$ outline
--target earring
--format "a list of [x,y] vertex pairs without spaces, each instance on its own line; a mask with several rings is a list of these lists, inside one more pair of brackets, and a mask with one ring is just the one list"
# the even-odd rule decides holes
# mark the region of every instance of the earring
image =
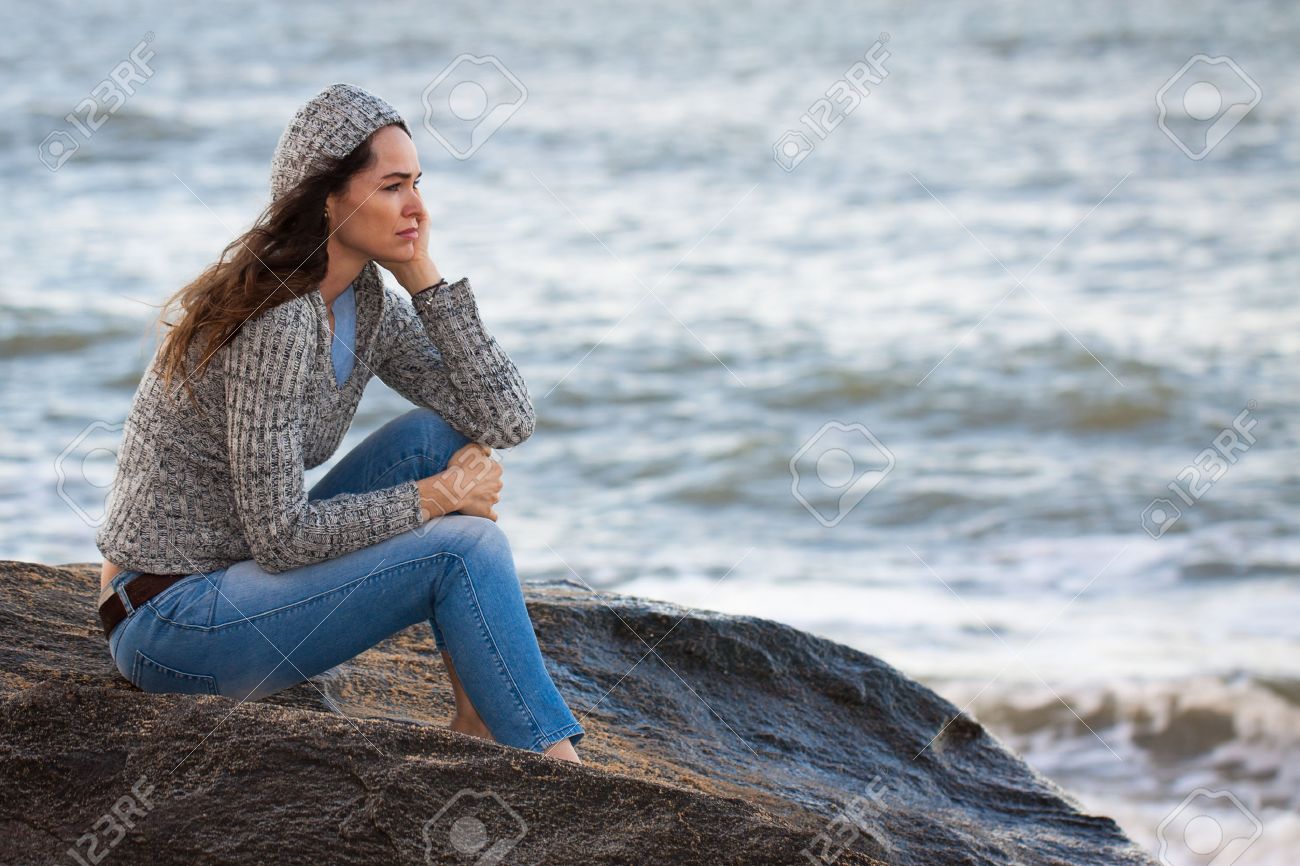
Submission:
[[324,217],[327,222],[330,218],[328,209],[327,207],[324,211]]

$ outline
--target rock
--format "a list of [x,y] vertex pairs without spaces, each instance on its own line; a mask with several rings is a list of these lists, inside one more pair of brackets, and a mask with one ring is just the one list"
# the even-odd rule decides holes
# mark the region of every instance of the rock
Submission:
[[543,652],[560,689],[586,729],[579,766],[446,730],[453,704],[451,690],[427,627],[410,627],[342,666],[263,700],[242,703],[222,697],[142,693],[114,668],[95,613],[99,564],[58,566],[0,561],[0,829],[5,863],[95,863],[107,852],[114,863],[458,863],[1035,864],[1152,864],[1109,818],[1086,815],[1076,801],[1026,764],[958,708],[874,657],[775,622],[682,608],[627,596],[597,595],[573,582],[526,584],[526,597]]

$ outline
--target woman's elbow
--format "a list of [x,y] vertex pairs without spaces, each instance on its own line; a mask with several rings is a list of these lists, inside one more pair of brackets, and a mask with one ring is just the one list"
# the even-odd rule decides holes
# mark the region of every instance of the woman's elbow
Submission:
[[499,416],[482,431],[482,435],[477,437],[480,442],[494,448],[509,448],[520,444],[530,438],[535,428],[535,416],[530,406],[527,411],[514,412],[504,416]]

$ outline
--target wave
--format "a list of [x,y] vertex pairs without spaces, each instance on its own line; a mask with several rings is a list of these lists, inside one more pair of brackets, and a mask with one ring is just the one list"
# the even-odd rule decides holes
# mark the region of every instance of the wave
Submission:
[[22,332],[0,337],[0,359],[9,359],[48,355],[60,355],[85,349],[102,344],[116,342],[128,336],[136,337],[140,336],[137,330],[121,328],[92,331],[67,331],[42,333]]
[[[1244,802],[1288,810],[1300,809],[1300,678],[1236,673],[1230,675],[1154,681],[1128,681],[1114,684],[989,688],[974,698],[970,713],[1052,778],[1067,777],[1085,786],[1105,779],[1108,786],[1174,797],[1208,781],[1230,788]],[[968,688],[965,684],[939,687],[948,697],[959,699]]]

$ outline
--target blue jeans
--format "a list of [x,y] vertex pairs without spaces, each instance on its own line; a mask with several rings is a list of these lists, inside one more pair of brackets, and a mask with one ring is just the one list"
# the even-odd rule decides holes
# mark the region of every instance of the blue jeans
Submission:
[[[575,746],[585,734],[548,674],[526,607],[508,541],[495,520],[453,512],[389,539],[329,560],[271,574],[249,559],[213,571],[189,575],[134,610],[120,591],[129,614],[109,635],[109,651],[122,675],[145,692],[215,694],[247,701],[273,694],[344,662],[414,623],[429,622],[438,650],[449,652],[464,690],[497,742],[539,752],[566,736]],[[347,454],[308,493],[310,500],[380,488],[438,473],[468,440],[431,410],[418,407],[388,422]],[[116,591],[140,572],[124,570],[111,581]]]

